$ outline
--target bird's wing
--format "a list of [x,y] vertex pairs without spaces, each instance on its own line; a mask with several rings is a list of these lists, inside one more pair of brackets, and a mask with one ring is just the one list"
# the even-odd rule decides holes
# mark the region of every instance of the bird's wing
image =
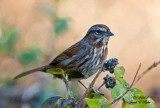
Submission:
[[60,64],[61,65],[67,65],[67,61],[68,62],[72,60],[71,58],[76,55],[78,54],[80,48],[81,49],[84,47],[79,43],[81,42],[79,42],[75,44],[70,47],[63,52],[54,59],[50,64],[50,65],[54,65],[55,66]]

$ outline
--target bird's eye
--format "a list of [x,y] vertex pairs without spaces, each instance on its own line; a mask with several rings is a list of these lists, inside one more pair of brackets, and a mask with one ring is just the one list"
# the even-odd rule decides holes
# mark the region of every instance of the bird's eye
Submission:
[[102,32],[100,30],[96,30],[96,34],[100,34]]

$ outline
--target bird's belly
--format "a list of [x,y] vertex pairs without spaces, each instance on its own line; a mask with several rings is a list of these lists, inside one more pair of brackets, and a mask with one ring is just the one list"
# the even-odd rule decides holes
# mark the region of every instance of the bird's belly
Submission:
[[85,79],[91,76],[97,72],[100,68],[101,61],[99,60],[101,59],[96,59],[98,60],[91,62],[93,61],[88,61],[89,65],[87,65],[83,68],[81,73],[83,74]]

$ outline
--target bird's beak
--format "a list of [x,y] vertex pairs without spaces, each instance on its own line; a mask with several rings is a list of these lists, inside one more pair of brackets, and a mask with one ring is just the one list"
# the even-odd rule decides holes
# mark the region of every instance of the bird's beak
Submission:
[[114,35],[109,29],[107,32],[107,36],[114,36]]

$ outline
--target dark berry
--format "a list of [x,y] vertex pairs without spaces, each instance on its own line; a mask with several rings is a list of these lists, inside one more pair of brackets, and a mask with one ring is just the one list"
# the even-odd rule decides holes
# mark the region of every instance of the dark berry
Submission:
[[108,71],[111,73],[115,72],[114,71],[114,68],[119,64],[118,61],[118,59],[117,58],[113,58],[105,61],[103,66],[102,69],[103,72]]
[[116,81],[115,78],[108,75],[107,74],[105,78],[104,76],[104,81],[106,88],[112,88],[116,85]]

